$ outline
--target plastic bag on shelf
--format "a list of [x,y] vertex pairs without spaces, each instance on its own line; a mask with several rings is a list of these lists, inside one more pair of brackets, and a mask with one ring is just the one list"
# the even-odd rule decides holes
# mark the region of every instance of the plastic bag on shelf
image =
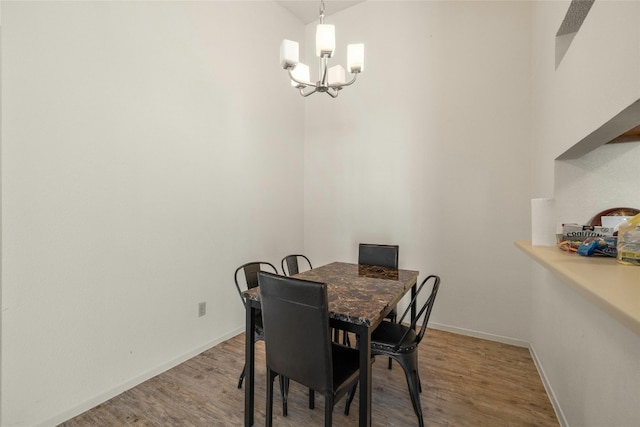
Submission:
[[619,225],[617,249],[617,261],[622,264],[633,265],[640,266],[640,213],[630,219],[625,221]]

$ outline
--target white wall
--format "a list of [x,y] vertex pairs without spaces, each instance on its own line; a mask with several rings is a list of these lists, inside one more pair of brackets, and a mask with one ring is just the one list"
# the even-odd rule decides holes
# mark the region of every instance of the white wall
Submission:
[[638,23],[640,12],[640,2],[636,0],[628,1],[600,0],[595,2],[559,66],[555,69],[555,35],[567,11],[570,1],[546,2],[533,2],[534,10],[533,30],[534,80],[533,84],[534,102],[533,128],[534,136],[534,197],[549,197],[553,195],[554,179],[554,159],[607,122],[621,111],[640,98],[640,30]]
[[556,199],[556,214],[559,223],[574,223],[587,224],[596,213],[614,207],[632,207],[640,209],[640,192],[636,187],[640,180],[640,141],[630,143],[606,144],[577,159],[560,161],[555,161],[555,182],[554,195]]
[[640,337],[611,317],[542,267],[532,262],[531,269],[535,288],[532,294],[532,332],[531,345],[544,374],[550,394],[559,406],[559,416],[563,425],[578,427],[636,427],[640,418],[640,409],[637,402],[640,390]]
[[[576,160],[554,161],[558,156],[605,123],[640,96],[640,1],[604,1],[598,0],[594,4],[557,71],[554,66],[554,38],[570,2],[534,2],[533,37],[534,90],[533,143],[534,152],[532,197],[552,196],[556,198],[558,222],[586,222],[599,211],[616,206],[640,207],[640,200],[637,185],[640,179],[640,146],[636,143],[603,146]],[[640,415],[638,400],[640,393],[640,338],[532,261],[532,276],[531,345],[543,370],[551,395],[559,406],[560,417],[564,425],[587,427],[614,426],[618,427],[637,426]]]
[[[638,2],[595,2],[585,35],[577,35],[562,65],[571,64],[577,75],[554,81],[553,38],[569,2],[525,2],[369,2],[352,7],[326,20],[337,25],[338,51],[334,63],[346,64],[346,43],[366,42],[365,70],[355,85],[344,90],[336,101],[321,93],[304,100],[288,86],[285,73],[277,66],[277,48],[282,38],[313,41],[314,23],[305,28],[284,9],[270,2],[84,2],[2,3],[2,48],[2,393],[0,425],[53,425],[243,329],[243,311],[230,278],[236,265],[257,258],[277,262],[284,253],[304,250],[316,265],[335,260],[357,260],[357,242],[399,243],[401,267],[442,275],[443,284],[432,319],[439,327],[520,344],[531,341],[570,425],[595,425],[613,410],[612,421],[638,420],[632,405],[637,383],[637,344],[624,328],[538,270],[514,248],[513,241],[530,236],[529,198],[554,195],[554,159],[640,92],[636,55],[627,55],[621,67],[600,65],[601,59],[620,60],[625,52],[639,52]],[[608,86],[582,95],[570,82],[593,81],[614,70],[616,74]],[[629,164],[621,146],[592,158],[613,166]],[[589,45],[601,29],[611,27],[617,49]],[[583,160],[559,166],[564,175],[579,179]],[[208,302],[208,315],[197,318],[197,303]],[[571,109],[557,110],[571,93]],[[623,170],[613,179],[627,183]]]
[[[303,100],[289,92],[286,78],[278,66],[278,48],[281,38],[303,38],[304,28],[287,10],[270,2],[3,2],[2,43],[2,416],[2,426],[51,425],[61,421],[243,329],[244,312],[232,281],[235,266],[257,258],[277,263],[287,252],[302,250]],[[199,301],[207,301],[207,316],[197,318]]]
[[[521,273],[528,263],[515,249],[512,241],[529,237],[531,138],[531,4],[516,2],[365,2],[330,17],[326,22],[336,24],[338,49],[334,63],[346,64],[345,45],[365,40],[365,70],[354,85],[344,89],[336,101],[325,95],[312,95],[306,103],[305,166],[305,251],[318,264],[336,260],[357,261],[357,242],[400,244],[400,268],[418,269],[422,278],[431,273],[440,274],[443,283],[432,318],[432,325],[520,344],[528,340],[529,278]],[[307,26],[307,40],[312,40],[315,23]]]

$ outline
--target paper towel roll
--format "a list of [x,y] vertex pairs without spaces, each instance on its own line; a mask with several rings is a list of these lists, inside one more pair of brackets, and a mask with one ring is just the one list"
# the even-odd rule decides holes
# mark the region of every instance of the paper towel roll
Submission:
[[556,246],[556,241],[555,207],[555,201],[551,198],[537,198],[531,200],[532,243],[533,246]]

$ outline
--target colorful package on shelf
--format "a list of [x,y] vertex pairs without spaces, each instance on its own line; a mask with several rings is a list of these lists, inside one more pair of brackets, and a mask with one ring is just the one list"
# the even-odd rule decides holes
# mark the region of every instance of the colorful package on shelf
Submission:
[[[588,239],[599,238],[613,238],[614,228],[608,227],[573,224],[563,224],[563,231],[558,246],[562,250],[570,252],[577,252],[579,247]],[[615,254],[613,255],[606,255],[609,256],[616,256]],[[607,246],[611,243],[607,242]],[[610,252],[608,249],[606,252]]]
[[577,254],[584,256],[602,256],[617,257],[617,237],[589,237],[580,244],[577,250]]

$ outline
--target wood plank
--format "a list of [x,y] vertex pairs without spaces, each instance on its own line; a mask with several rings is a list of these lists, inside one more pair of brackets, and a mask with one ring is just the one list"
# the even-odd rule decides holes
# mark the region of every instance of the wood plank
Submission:
[[[559,426],[557,419],[529,353],[526,349],[437,330],[429,329],[420,347],[420,373],[423,389],[421,399],[426,426]],[[235,388],[244,360],[244,334],[241,334],[179,365],[64,423],[60,427],[102,426],[242,426],[244,391]],[[388,371],[386,358],[379,358],[373,366],[372,417],[374,426],[417,426],[417,420],[412,408],[404,374],[397,363]],[[274,410],[274,426],[323,426],[324,399],[317,395],[315,410],[307,409],[307,389],[293,382],[290,387],[288,418],[283,416],[277,383]],[[256,426],[264,425],[265,391],[264,344],[258,341],[256,348]],[[358,397],[353,402],[349,416],[344,416],[344,398],[334,410],[334,427],[358,426]]]

